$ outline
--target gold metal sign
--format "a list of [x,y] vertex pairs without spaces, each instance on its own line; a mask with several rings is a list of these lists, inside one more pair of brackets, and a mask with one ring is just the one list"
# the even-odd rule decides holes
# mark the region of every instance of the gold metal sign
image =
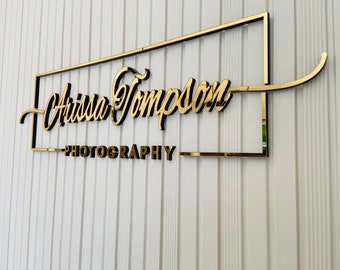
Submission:
[[[184,114],[190,112],[199,113],[205,108],[209,113],[214,109],[220,112],[226,108],[232,99],[233,94],[261,92],[262,100],[262,152],[257,153],[241,152],[180,152],[180,155],[197,157],[202,156],[208,156],[227,157],[231,156],[248,157],[268,157],[268,125],[267,92],[276,91],[298,86],[309,81],[319,74],[325,65],[327,58],[327,53],[322,53],[321,60],[315,69],[303,78],[282,84],[270,84],[269,67],[269,12],[259,14],[173,39],[127,52],[78,65],[38,74],[35,77],[35,95],[33,108],[23,112],[19,120],[22,125],[27,115],[33,114],[32,127],[31,149],[35,151],[64,152],[66,156],[98,157],[121,158],[137,158],[144,159],[146,155],[151,154],[151,158],[158,159],[162,151],[162,146],[141,146],[139,150],[134,143],[130,149],[126,146],[74,146],[68,145],[63,148],[43,148],[36,146],[38,114],[42,114],[42,128],[47,131],[52,130],[56,125],[60,127],[68,123],[74,123],[86,121],[98,121],[105,120],[110,117],[113,125],[122,125],[129,113],[132,118],[158,116],[158,126],[160,130],[164,130],[167,117],[175,113]],[[215,81],[211,84],[204,80],[197,84],[194,78],[189,78],[182,89],[172,88],[166,90],[156,90],[144,91],[138,90],[138,86],[150,77],[150,70],[146,69],[143,73],[130,67],[123,67],[117,72],[112,85],[112,95],[111,100],[107,97],[94,94],[91,96],[78,93],[75,97],[71,97],[72,83],[66,83],[62,94],[52,93],[47,101],[44,109],[38,109],[39,98],[40,78],[48,76],[100,64],[162,48],[215,33],[255,22],[262,21],[263,25],[263,54],[264,58],[263,75],[263,85],[255,86],[231,86],[230,79],[225,79],[220,82]],[[164,146],[164,150],[168,160],[171,160],[175,146]],[[133,79],[130,84],[122,83],[127,74],[132,75]]]

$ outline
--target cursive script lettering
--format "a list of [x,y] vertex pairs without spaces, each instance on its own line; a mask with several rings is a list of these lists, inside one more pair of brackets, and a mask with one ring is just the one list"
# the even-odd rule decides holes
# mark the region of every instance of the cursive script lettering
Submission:
[[[112,107],[112,124],[119,125],[123,123],[130,109],[130,116],[134,118],[141,116],[144,117],[150,117],[157,114],[159,118],[158,125],[162,131],[164,128],[166,117],[173,114],[178,110],[180,114],[185,114],[192,111],[199,114],[205,106],[207,111],[211,112],[215,105],[218,112],[224,110],[232,98],[232,94],[228,92],[230,84],[230,80],[224,80],[220,83],[215,81],[211,86],[206,80],[199,83],[192,99],[195,82],[193,78],[189,78],[182,90],[175,88],[171,88],[166,91],[162,89],[158,90],[145,91],[137,90],[138,85],[149,78],[150,71],[146,69],[143,75],[129,67],[123,67],[117,74],[113,82],[112,91],[113,102]],[[132,81],[131,86],[124,83],[120,84],[126,73],[131,73],[134,77]]]
[[[164,130],[166,117],[173,114],[177,111],[181,114],[185,114],[191,111],[198,113],[202,111],[204,107],[210,112],[215,108],[219,112],[224,110],[228,105],[231,99],[233,93],[244,92],[265,92],[282,90],[302,85],[317,76],[325,65],[327,58],[327,53],[323,53],[320,61],[318,65],[311,73],[299,79],[290,82],[273,85],[247,86],[238,86],[230,87],[230,82],[227,78],[221,82],[216,81],[211,84],[204,80],[199,83],[195,91],[195,79],[189,78],[182,90],[175,88],[171,88],[166,91],[162,89],[158,90],[154,89],[144,91],[138,90],[138,86],[150,77],[150,72],[147,68],[143,74],[130,67],[123,67],[117,72],[112,85],[112,105],[109,104],[109,100],[106,96],[99,97],[95,93],[91,97],[87,95],[77,94],[74,102],[70,96],[71,84],[67,83],[61,96],[56,93],[52,93],[47,102],[44,110],[35,108],[27,110],[20,116],[20,123],[24,122],[26,116],[31,113],[36,114],[43,114],[43,118],[42,125],[45,130],[50,130],[57,124],[62,127],[65,123],[71,123],[85,121],[96,121],[105,120],[111,112],[112,122],[115,125],[121,125],[125,120],[129,111],[132,118],[143,117],[150,117],[154,115],[158,115],[158,125],[161,130]],[[126,74],[132,75],[133,79],[130,85],[122,82]],[[132,156],[138,155],[133,152]]]
[[[104,96],[100,97],[96,94],[90,96],[77,93],[75,99],[70,97],[72,85],[68,82],[65,86],[61,96],[57,93],[52,93],[47,102],[44,110],[27,110],[21,117],[22,121],[28,113],[34,112],[43,114],[43,119],[42,124],[44,130],[50,130],[57,124],[61,127],[68,123],[73,123],[85,121],[98,121],[107,119],[111,112],[111,120],[114,125],[119,125],[123,124],[129,112],[132,118],[143,117],[150,117],[156,114],[159,118],[158,125],[161,130],[164,130],[166,117],[173,114],[177,111],[181,114],[185,114],[191,111],[198,113],[202,111],[204,106],[210,113],[215,106],[217,111],[221,111],[225,109],[233,96],[229,91],[230,81],[226,79],[220,83],[215,81],[211,85],[206,81],[200,82],[194,93],[195,81],[193,78],[189,78],[182,90],[175,88],[171,88],[166,91],[162,89],[158,90],[154,89],[150,91],[142,91],[137,89],[143,82],[149,78],[150,72],[147,68],[143,74],[130,67],[124,67],[119,70],[114,79],[112,86],[112,105],[110,105],[109,99]],[[130,85],[122,82],[125,77],[129,73],[134,76]]]
[[87,95],[77,94],[76,102],[73,102],[73,98],[70,98],[71,84],[67,83],[61,96],[59,99],[59,94],[53,93],[46,104],[45,110],[43,114],[43,128],[46,130],[50,130],[54,127],[57,122],[59,126],[64,126],[65,122],[70,123],[80,122],[82,121],[103,120],[107,118],[110,112],[110,108],[109,101],[107,97],[102,97],[98,99],[98,95],[94,94],[90,97]]

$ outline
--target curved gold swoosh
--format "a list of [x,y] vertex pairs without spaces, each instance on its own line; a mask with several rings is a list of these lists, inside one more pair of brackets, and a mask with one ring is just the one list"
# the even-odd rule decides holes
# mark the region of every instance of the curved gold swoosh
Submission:
[[23,124],[27,115],[31,113],[35,114],[36,113],[44,114],[45,111],[44,110],[34,109],[29,109],[25,111],[24,111],[20,117],[20,123]]
[[274,91],[281,90],[298,86],[303,84],[309,81],[318,75],[324,67],[326,63],[327,59],[327,53],[323,52],[321,56],[321,60],[317,66],[312,72],[305,76],[299,79],[290,82],[278,84],[271,85],[251,86],[240,86],[232,87],[228,90],[232,93],[243,92],[259,92]]

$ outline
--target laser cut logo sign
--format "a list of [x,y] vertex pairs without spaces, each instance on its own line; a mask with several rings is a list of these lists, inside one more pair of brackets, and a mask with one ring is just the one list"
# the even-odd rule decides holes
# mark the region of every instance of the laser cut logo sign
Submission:
[[[38,115],[42,115],[42,128],[46,131],[50,131],[57,126],[61,129],[65,124],[89,121],[102,121],[110,119],[113,125],[123,125],[126,118],[130,113],[131,118],[146,117],[158,117],[158,126],[160,130],[166,130],[166,118],[174,114],[200,113],[204,108],[209,112],[216,110],[221,113],[232,100],[233,95],[237,93],[250,93],[257,92],[262,93],[262,152],[257,153],[245,152],[187,152],[181,151],[179,155],[188,156],[235,156],[268,157],[267,106],[267,92],[282,90],[301,85],[309,81],[319,74],[325,65],[327,58],[327,53],[322,53],[320,62],[312,72],[300,79],[280,84],[270,84],[269,69],[269,13],[265,12],[239,20],[224,24],[198,32],[117,55],[78,65],[39,74],[35,78],[35,94],[34,107],[23,112],[20,118],[20,123],[23,124],[27,115],[33,114],[31,149],[35,151],[64,152],[66,156],[98,157],[144,159],[148,156],[153,159],[161,159],[162,151],[167,159],[171,160],[176,147],[155,145],[137,147],[136,143],[131,146],[108,146],[66,145],[65,148],[37,147],[37,140]],[[126,66],[121,68],[116,74],[112,83],[111,97],[100,96],[96,94],[88,95],[79,93],[74,96],[71,95],[72,83],[67,83],[61,94],[53,92],[47,100],[43,109],[38,109],[40,84],[41,78],[65,72],[96,65],[155,50],[247,24],[262,20],[263,28],[263,85],[253,86],[231,86],[231,81],[228,77],[220,81],[209,82],[204,80],[199,83],[193,78],[188,78],[182,89],[170,88],[168,90],[156,89],[144,91],[137,90],[141,83],[147,81],[153,72],[148,69],[142,71]],[[132,76],[132,82],[124,83],[127,75]]]

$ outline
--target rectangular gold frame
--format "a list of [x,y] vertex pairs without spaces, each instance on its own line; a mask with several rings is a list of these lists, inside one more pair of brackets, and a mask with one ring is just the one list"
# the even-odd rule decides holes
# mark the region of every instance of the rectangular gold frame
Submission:
[[[258,14],[207,29],[155,44],[108,57],[80,64],[46,72],[40,73],[35,76],[35,86],[34,109],[38,109],[40,84],[40,78],[56,74],[83,68],[104,63],[158,49],[173,45],[222,31],[259,21],[263,21],[263,43],[264,67],[263,65],[264,75],[264,85],[270,84],[269,67],[269,13],[267,12]],[[267,94],[263,91],[262,96],[262,153],[214,152],[180,152],[180,155],[185,156],[191,156],[195,157],[204,156],[230,157],[234,156],[243,157],[268,157],[268,119],[267,98]],[[34,113],[32,121],[32,128],[31,151],[51,152],[61,152],[65,149],[57,148],[46,148],[36,147],[37,127],[37,114]]]

